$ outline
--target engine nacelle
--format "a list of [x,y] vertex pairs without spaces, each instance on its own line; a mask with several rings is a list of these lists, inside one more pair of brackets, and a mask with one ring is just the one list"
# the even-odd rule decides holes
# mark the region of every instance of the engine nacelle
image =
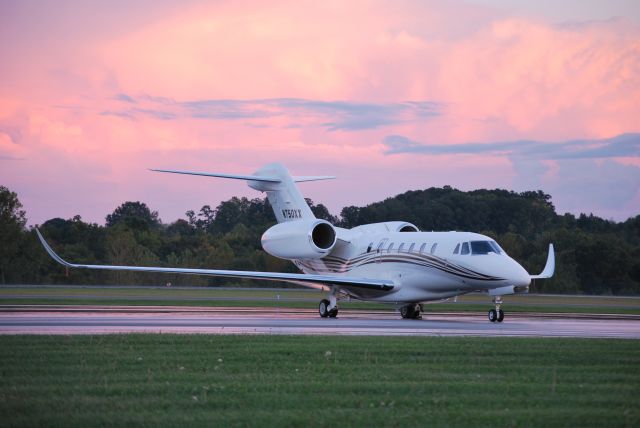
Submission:
[[419,232],[419,229],[414,225],[408,222],[400,221],[390,221],[388,222],[374,223],[358,226],[352,229],[354,231],[359,231],[365,233],[373,233],[396,232]]
[[330,253],[335,246],[337,237],[334,227],[328,221],[317,219],[311,220],[303,220],[280,223],[270,228],[262,235],[261,242],[265,251],[274,256],[285,259],[318,259],[324,257]]

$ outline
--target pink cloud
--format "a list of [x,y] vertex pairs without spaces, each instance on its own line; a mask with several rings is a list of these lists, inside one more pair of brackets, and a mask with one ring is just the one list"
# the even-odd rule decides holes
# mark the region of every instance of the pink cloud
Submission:
[[[42,26],[35,43],[28,32],[15,30],[16,45],[0,48],[11,64],[0,72],[0,181],[19,192],[32,222],[79,213],[96,222],[126,199],[144,200],[170,222],[188,210],[239,194],[258,196],[237,183],[160,176],[146,171],[147,167],[170,167],[247,173],[272,160],[284,161],[296,174],[340,174],[340,182],[304,186],[307,193],[337,211],[344,205],[366,203],[412,188],[449,184],[465,188],[539,186],[557,189],[556,200],[577,190],[553,185],[571,175],[572,164],[555,165],[552,172],[524,184],[512,159],[493,155],[440,157],[385,154],[384,137],[399,134],[427,144],[452,144],[530,139],[552,141],[609,137],[638,130],[640,98],[640,26],[620,19],[576,25],[554,25],[521,15],[492,14],[490,9],[463,3],[389,2],[312,3],[247,1],[155,9],[152,20],[138,7],[130,14],[137,18],[120,27],[116,25],[121,14],[105,14],[106,24],[98,29]],[[184,103],[216,101],[225,114],[198,118]],[[611,206],[595,205],[586,198],[573,199],[568,209],[612,213]],[[620,180],[626,187],[638,166],[638,155],[610,160],[628,168]],[[435,115],[424,115],[397,107],[413,101],[437,103]],[[92,10],[62,11],[45,7],[41,14],[69,13],[62,22],[82,21]],[[283,107],[269,100],[294,97],[305,107]],[[244,103],[241,118],[224,101]],[[637,211],[632,205],[624,204],[618,219]],[[608,182],[616,183],[615,168],[600,169],[610,176]],[[13,130],[19,130],[20,142],[11,138]]]
[[622,21],[584,25],[576,28],[553,27],[521,20],[507,20],[494,23],[473,37],[455,46],[443,64],[440,82],[449,99],[453,101],[465,117],[489,118],[498,117],[521,134],[527,133],[533,138],[569,138],[578,134],[593,137],[606,137],[636,128],[637,107],[640,103],[640,74],[628,70],[640,70],[640,46],[638,29]]

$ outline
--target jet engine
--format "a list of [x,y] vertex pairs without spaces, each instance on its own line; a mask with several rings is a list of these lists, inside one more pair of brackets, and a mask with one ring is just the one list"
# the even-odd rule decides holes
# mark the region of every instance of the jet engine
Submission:
[[285,259],[318,259],[324,257],[330,253],[336,244],[336,232],[333,226],[325,220],[313,219],[311,220],[299,220],[280,223],[270,228],[262,235],[261,242],[265,251],[274,256]]
[[411,223],[400,221],[390,221],[388,222],[374,223],[358,226],[350,230],[357,231],[365,233],[374,233],[397,232],[419,232],[419,228]]

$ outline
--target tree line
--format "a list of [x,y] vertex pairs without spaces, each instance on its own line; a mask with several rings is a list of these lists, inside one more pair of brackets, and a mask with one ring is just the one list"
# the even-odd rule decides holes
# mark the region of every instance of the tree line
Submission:
[[[306,199],[315,215],[342,227],[349,228],[368,223],[396,220],[410,221],[424,231],[439,230],[460,230],[478,232],[492,237],[531,273],[538,273],[545,264],[548,243],[554,242],[556,250],[556,274],[554,278],[532,284],[532,292],[600,294],[638,294],[640,290],[640,215],[619,223],[592,215],[557,214],[549,196],[541,191],[517,192],[502,190],[478,190],[465,192],[446,186],[407,192],[363,207],[349,206],[342,209],[339,217],[332,215],[324,205]],[[38,226],[56,250],[66,260],[84,264],[112,264],[296,272],[295,266],[290,262],[272,257],[261,249],[260,240],[262,233],[276,222],[267,198],[246,199],[234,197],[213,208],[207,204],[198,211],[188,210],[184,218],[165,225],[157,213],[142,202],[126,201],[105,217],[105,226],[86,222],[78,215],[70,219],[53,218]],[[16,193],[0,185],[0,284],[166,284],[208,286],[231,284],[255,286],[255,281],[210,277],[110,271],[68,270],[54,262],[42,248],[33,229],[26,226],[27,218]]]

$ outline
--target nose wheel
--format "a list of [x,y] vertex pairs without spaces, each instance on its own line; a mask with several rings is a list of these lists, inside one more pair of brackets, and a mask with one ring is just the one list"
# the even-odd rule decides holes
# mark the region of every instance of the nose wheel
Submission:
[[501,309],[495,310],[497,309],[491,309],[488,313],[488,317],[489,321],[494,322],[502,322],[504,318],[504,311]]
[[504,312],[500,307],[502,303],[502,301],[501,296],[497,296],[493,298],[493,302],[495,306],[495,309],[493,309],[489,310],[488,314],[488,318],[490,322],[502,322],[504,318]]

